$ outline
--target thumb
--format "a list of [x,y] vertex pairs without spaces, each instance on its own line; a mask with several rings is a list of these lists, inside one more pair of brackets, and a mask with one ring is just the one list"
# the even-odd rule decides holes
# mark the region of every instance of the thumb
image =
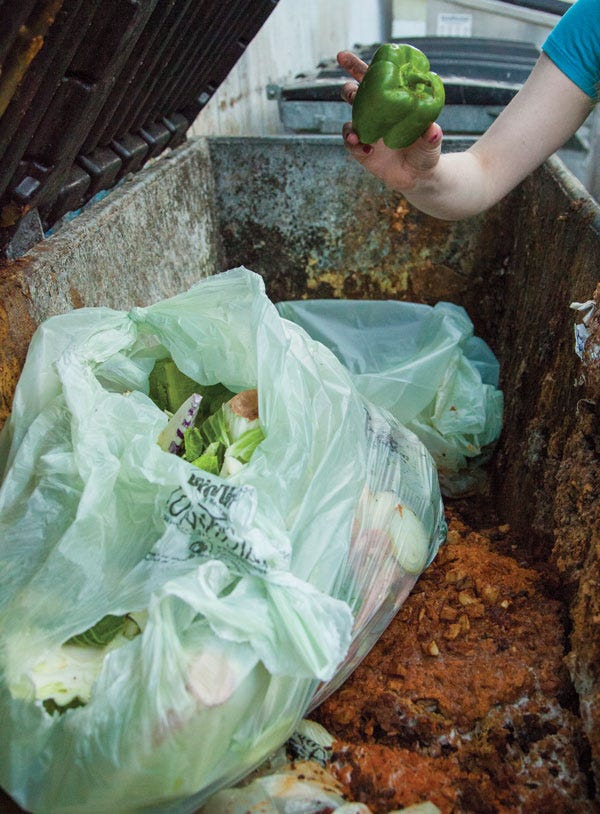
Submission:
[[407,148],[405,158],[408,164],[419,173],[426,172],[434,168],[438,162],[440,156],[443,137],[443,132],[438,123],[432,123],[419,139]]

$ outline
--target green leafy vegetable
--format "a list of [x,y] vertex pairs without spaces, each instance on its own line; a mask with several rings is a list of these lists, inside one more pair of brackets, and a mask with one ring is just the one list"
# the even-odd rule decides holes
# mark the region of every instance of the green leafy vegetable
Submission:
[[200,388],[196,391],[201,394],[203,399],[200,414],[201,418],[206,418],[216,412],[220,407],[231,399],[235,394],[221,383],[211,385],[196,385]]
[[247,463],[253,454],[256,448],[264,439],[265,435],[261,427],[256,426],[249,429],[242,433],[225,451],[225,456],[233,457],[242,462]]
[[224,455],[224,447],[216,442],[208,445],[205,449],[203,447],[197,455],[197,447],[192,444],[188,450],[186,437],[186,451],[183,457],[195,466],[205,471],[218,475],[222,467]]
[[128,638],[132,638],[140,633],[140,629],[135,621],[130,617],[126,615],[122,616],[106,615],[90,628],[85,631],[70,638],[66,643],[70,645],[81,645],[102,648],[109,644],[117,635],[121,634]]
[[173,414],[192,394],[197,393],[203,397],[199,416],[204,419],[216,411],[224,403],[233,397],[234,393],[220,383],[212,385],[202,385],[181,372],[171,357],[157,360],[149,376],[149,396],[159,408]]
[[209,416],[202,424],[200,428],[201,435],[205,440],[207,444],[211,444],[216,443],[221,445],[226,448],[230,445],[231,441],[223,405],[214,414]]
[[186,431],[184,434],[184,449],[183,458],[189,462],[193,462],[204,453],[207,445],[199,428],[194,426]]
[[157,360],[149,376],[149,396],[160,409],[174,414],[182,403],[198,390],[198,384],[181,372],[171,358]]
[[62,705],[53,699],[51,698],[46,699],[41,703],[48,714],[52,715],[57,714],[61,715],[69,709],[73,709],[84,706],[87,703],[77,696],[76,696],[70,701]]
[[[181,372],[170,358],[157,360],[150,376],[149,385],[149,395],[160,408],[175,416],[179,415],[184,405],[195,397],[194,412],[187,411],[192,417],[187,425],[183,421],[178,423],[177,437],[172,444],[167,444],[162,436],[171,431],[171,422],[159,439],[159,444],[167,451],[182,455],[185,460],[203,470],[224,477],[232,475],[249,461],[256,448],[265,437],[258,419],[258,395],[256,390],[246,390],[236,394],[220,383],[207,386],[199,384]],[[199,407],[196,400],[199,394],[201,398]]]

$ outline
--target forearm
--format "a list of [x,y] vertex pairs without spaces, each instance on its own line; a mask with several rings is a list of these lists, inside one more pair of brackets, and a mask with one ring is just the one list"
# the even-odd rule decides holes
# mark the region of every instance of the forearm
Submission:
[[[488,188],[484,170],[477,156],[470,150],[463,152],[442,154],[435,168],[427,175],[418,179],[412,188],[399,189],[409,202],[423,212],[443,220],[456,220],[469,217],[487,209],[497,201],[493,189]],[[389,186],[396,188],[393,182]]]
[[591,109],[592,101],[556,68],[557,67],[543,54],[530,77],[521,90],[491,126],[469,150],[459,153],[444,153],[434,168],[417,176],[413,184],[403,188],[390,177],[390,186],[403,192],[409,201],[423,211],[440,218],[452,220],[468,217],[489,208],[502,198],[569,138],[583,122]]

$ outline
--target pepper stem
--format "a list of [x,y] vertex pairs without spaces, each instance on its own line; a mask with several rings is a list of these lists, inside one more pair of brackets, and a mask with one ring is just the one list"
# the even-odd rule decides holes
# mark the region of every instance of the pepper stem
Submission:
[[408,86],[413,87],[418,84],[430,86],[432,85],[431,79],[426,74],[413,71],[405,72],[403,79],[404,78]]

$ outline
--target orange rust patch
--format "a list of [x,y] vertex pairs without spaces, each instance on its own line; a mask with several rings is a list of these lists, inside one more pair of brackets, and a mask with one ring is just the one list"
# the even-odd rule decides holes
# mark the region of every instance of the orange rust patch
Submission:
[[36,326],[29,312],[27,297],[17,279],[11,275],[7,275],[4,279],[0,278],[0,427],[3,425],[10,412],[14,391],[24,363],[30,340]]

